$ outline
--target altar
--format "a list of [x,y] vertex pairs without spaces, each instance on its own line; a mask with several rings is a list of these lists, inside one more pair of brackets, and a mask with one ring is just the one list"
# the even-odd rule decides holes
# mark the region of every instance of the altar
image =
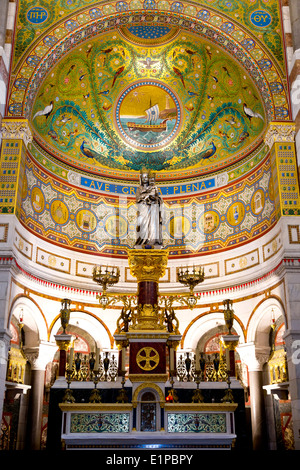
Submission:
[[234,412],[238,405],[230,403],[225,404],[213,403],[209,404],[167,403],[163,406],[161,418],[160,429],[156,431],[139,431],[134,427],[135,421],[134,404],[88,404],[60,404],[63,415],[61,436],[64,449],[69,450],[98,449],[107,450],[124,448],[129,449],[159,449],[163,450],[172,449],[231,449],[234,444],[236,438],[234,420]]
[[[160,237],[160,216],[143,207],[138,234],[138,246],[128,250],[128,263],[131,275],[137,279],[137,295],[117,296],[106,289],[118,282],[119,268],[95,266],[92,279],[103,288],[98,300],[104,310],[110,305],[120,305],[120,315],[116,323],[114,342],[118,352],[109,359],[108,353],[102,353],[98,350],[89,363],[89,370],[81,374],[79,361],[74,361],[74,350],[70,348],[65,330],[69,320],[70,312],[68,299],[64,299],[61,317],[64,333],[55,337],[60,349],[60,376],[52,388],[51,415],[56,417],[55,424],[49,421],[49,448],[80,449],[184,449],[231,449],[237,441],[236,424],[241,430],[244,407],[244,391],[235,376],[233,354],[239,338],[231,333],[233,317],[232,303],[228,300],[224,301],[224,317],[229,333],[222,336],[222,360],[215,359],[209,364],[201,357],[187,353],[184,358],[176,353],[181,340],[180,326],[176,314],[176,303],[183,303],[190,309],[194,308],[197,302],[193,289],[204,280],[204,271],[202,266],[181,268],[178,272],[178,281],[189,288],[189,293],[161,296],[159,292],[159,281],[164,276],[168,262],[168,250],[162,249]],[[138,203],[143,205],[148,198],[155,197],[154,185],[147,186],[145,174]],[[154,231],[152,224],[158,225]]]

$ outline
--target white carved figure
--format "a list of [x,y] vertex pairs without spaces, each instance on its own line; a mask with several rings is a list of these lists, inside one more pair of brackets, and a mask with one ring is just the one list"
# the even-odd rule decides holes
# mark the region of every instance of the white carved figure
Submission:
[[140,185],[137,190],[136,199],[138,212],[137,223],[137,239],[135,247],[138,248],[146,246],[150,246],[156,248],[162,247],[162,206],[163,202],[155,182],[155,175],[150,171],[144,170],[141,171],[140,178]]

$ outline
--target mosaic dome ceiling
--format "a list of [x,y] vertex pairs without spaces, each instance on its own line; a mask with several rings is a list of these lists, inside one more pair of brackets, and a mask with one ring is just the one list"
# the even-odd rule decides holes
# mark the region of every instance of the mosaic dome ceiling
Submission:
[[158,0],[99,2],[73,0],[47,1],[37,7],[34,2],[20,0],[7,113],[8,118],[28,118],[34,138],[28,148],[20,214],[20,222],[39,237],[61,247],[105,256],[124,257],[136,238],[136,218],[135,195],[140,170],[145,166],[156,171],[157,182],[164,201],[165,216],[163,225],[164,243],[171,257],[197,256],[237,247],[265,234],[276,222],[271,164],[268,145],[263,141],[270,121],[290,121],[281,25],[278,0],[255,0],[248,2],[209,0],[201,3]]
[[41,85],[33,103],[31,118],[37,141],[45,148],[63,161],[79,167],[83,162],[96,172],[104,167],[122,170],[139,171],[145,166],[156,171],[174,171],[190,168],[197,168],[200,174],[225,166],[242,158],[257,146],[260,137],[266,125],[266,117],[260,95],[248,73],[231,57],[220,48],[205,40],[201,40],[195,35],[173,27],[146,25],[135,25],[103,34],[75,48],[54,66]]
[[249,156],[257,154],[263,144],[263,137],[269,121],[289,119],[289,108],[286,96],[285,69],[278,5],[275,0],[253,1],[249,7],[235,1],[209,0],[206,6],[199,4],[161,1],[93,3],[86,0],[80,9],[77,1],[49,2],[43,7],[36,7],[33,2],[21,1],[19,13],[8,116],[24,116],[30,121],[36,146],[45,155],[73,168],[111,178],[137,180],[139,171],[145,166],[158,172],[158,178],[166,182],[187,177],[195,178],[226,169]]

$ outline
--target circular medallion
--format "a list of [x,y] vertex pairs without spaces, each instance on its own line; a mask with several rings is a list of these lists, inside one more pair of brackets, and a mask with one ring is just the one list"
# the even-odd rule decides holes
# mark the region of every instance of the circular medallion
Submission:
[[34,210],[39,213],[43,211],[44,209],[45,202],[43,193],[42,192],[38,187],[34,187],[31,192],[31,202]]
[[123,140],[132,147],[147,151],[156,150],[171,143],[179,131],[182,119],[182,114],[179,100],[173,91],[163,83],[152,80],[147,80],[133,83],[123,91],[117,100],[115,111],[115,124],[118,131]]
[[128,224],[125,218],[121,216],[117,215],[113,215],[108,217],[105,223],[105,229],[108,234],[113,238],[117,237],[117,238],[125,236],[128,230]]
[[263,27],[269,26],[272,20],[272,18],[270,14],[266,11],[264,10],[257,10],[253,12],[252,12],[250,16],[250,20],[254,26]]
[[206,211],[200,218],[199,225],[201,230],[205,233],[211,233],[216,230],[219,225],[220,218],[219,217],[218,213],[214,211]]
[[65,203],[59,200],[56,200],[52,202],[51,207],[51,215],[55,223],[60,224],[65,224],[68,220],[69,216],[68,209]]
[[169,232],[172,238],[181,238],[184,236],[186,236],[189,231],[191,227],[191,223],[190,223],[189,219],[183,216],[175,216],[170,219],[169,226]]
[[41,7],[36,7],[29,9],[27,13],[27,18],[28,22],[35,24],[40,24],[45,22],[48,18],[48,14],[47,10]]
[[80,210],[76,215],[76,223],[78,227],[82,230],[86,232],[90,232],[94,231],[97,225],[97,221],[96,217],[94,213],[88,210]]
[[143,347],[143,348],[139,350],[137,354],[136,359],[138,365],[142,370],[149,371],[155,369],[159,363],[159,355],[158,353],[154,348],[150,347]]
[[263,190],[259,189],[253,194],[251,202],[251,209],[254,214],[257,215],[261,213],[264,207],[265,200],[265,196]]

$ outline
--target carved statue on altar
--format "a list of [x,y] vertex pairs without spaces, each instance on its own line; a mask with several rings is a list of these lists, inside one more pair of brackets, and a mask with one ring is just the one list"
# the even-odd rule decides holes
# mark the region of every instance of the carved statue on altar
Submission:
[[137,239],[135,247],[140,248],[147,246],[158,248],[162,248],[162,208],[163,202],[155,183],[155,175],[150,171],[144,169],[141,171],[140,178],[140,185],[137,190],[136,197],[136,201],[138,210],[137,225]]

